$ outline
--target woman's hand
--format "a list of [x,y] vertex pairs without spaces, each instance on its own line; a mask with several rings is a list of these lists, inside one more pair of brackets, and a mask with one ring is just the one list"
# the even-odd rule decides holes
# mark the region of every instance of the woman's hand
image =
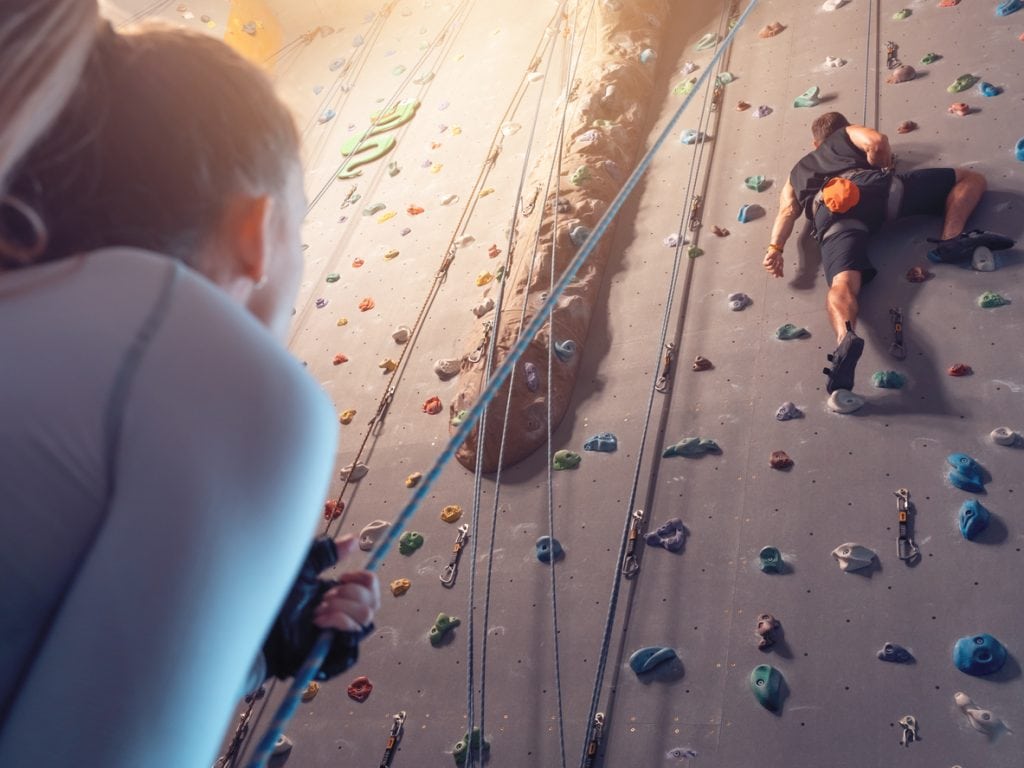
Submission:
[[[333,629],[352,632],[360,632],[373,623],[376,612],[380,607],[380,596],[379,581],[376,574],[366,571],[350,571],[342,574],[337,579],[339,583],[325,592],[313,615],[313,624],[322,629]],[[346,535],[335,540],[338,560],[343,560],[356,549],[356,541],[353,535]]]

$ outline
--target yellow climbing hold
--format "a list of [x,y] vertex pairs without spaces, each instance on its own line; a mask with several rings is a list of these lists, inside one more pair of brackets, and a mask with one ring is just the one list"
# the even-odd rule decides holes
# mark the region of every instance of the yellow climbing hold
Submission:
[[340,317],[337,321],[337,323],[336,323],[338,327],[342,327],[348,324],[348,319],[345,317]]
[[459,135],[463,132],[462,131],[461,127],[457,126],[452,126],[451,131],[452,135]]
[[399,251],[396,249],[391,249],[384,254],[383,258],[386,260],[391,260],[395,258],[399,255]]
[[440,172],[443,168],[443,164],[439,163],[434,163],[431,167],[430,171],[432,174],[436,174]]
[[457,505],[446,505],[441,512],[441,519],[447,523],[453,523],[461,517],[463,511],[461,506]]
[[482,198],[494,193],[496,189],[488,187],[480,191],[478,197]]
[[320,687],[318,683],[314,681],[311,681],[306,688],[302,695],[301,700],[306,703],[310,702],[315,698],[319,691]]
[[494,279],[494,275],[488,271],[484,271],[479,274],[476,279],[475,282],[477,286],[483,286],[489,283]]
[[422,478],[422,473],[418,472],[409,474],[405,481],[405,486],[410,489],[416,487]]
[[357,412],[355,409],[345,409],[339,416],[339,422],[344,425],[350,424]]
[[378,367],[382,369],[386,374],[391,373],[396,370],[397,366],[397,362],[390,358],[385,358],[379,363]]
[[377,219],[378,223],[383,223],[393,218],[397,215],[396,211],[391,210],[384,213],[380,215]]
[[391,581],[390,586],[392,594],[396,597],[403,595],[408,591],[411,586],[410,580],[406,578],[401,578]]

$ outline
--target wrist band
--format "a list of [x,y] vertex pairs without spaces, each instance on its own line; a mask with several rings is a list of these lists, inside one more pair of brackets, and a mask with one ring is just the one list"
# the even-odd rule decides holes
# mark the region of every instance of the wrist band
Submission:
[[774,243],[770,243],[768,246],[768,249],[779,254],[781,254],[784,252],[782,247]]

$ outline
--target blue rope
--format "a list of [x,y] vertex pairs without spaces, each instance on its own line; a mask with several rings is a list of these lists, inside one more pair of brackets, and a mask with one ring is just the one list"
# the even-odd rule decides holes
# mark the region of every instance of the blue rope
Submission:
[[[653,159],[669,137],[698,90],[703,87],[710,73],[759,0],[752,0],[738,22],[718,47],[709,65],[699,77],[695,87],[668,121],[658,137],[630,175],[612,202],[532,320],[516,341],[440,454],[367,562],[365,569],[369,571],[377,570],[405,527],[433,488],[446,465],[453,459],[459,448],[469,437],[474,425],[481,417],[485,409],[499,393],[501,387],[546,321],[562,294],[593,252],[650,166]],[[250,764],[250,768],[264,768],[270,752],[298,707],[302,694],[321,666],[329,650],[333,635],[331,630],[321,634],[275,715]]]

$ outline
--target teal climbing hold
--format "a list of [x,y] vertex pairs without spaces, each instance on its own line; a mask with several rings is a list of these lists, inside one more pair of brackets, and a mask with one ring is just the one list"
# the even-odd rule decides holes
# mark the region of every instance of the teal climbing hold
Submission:
[[651,671],[662,664],[677,659],[678,655],[673,648],[653,646],[639,649],[632,654],[629,659],[629,666],[638,676]]
[[775,335],[778,340],[792,340],[811,336],[810,333],[804,328],[791,323],[785,323],[776,330]]
[[770,546],[766,546],[759,551],[759,566],[762,571],[766,573],[783,573],[784,565],[781,553],[776,547]]
[[1021,138],[1015,146],[1015,156],[1018,161],[1024,162],[1024,138]]
[[687,437],[674,444],[667,446],[663,451],[663,458],[667,458],[675,456],[690,457],[698,457],[707,454],[721,454],[721,449],[715,440],[709,438],[691,437]]
[[952,84],[947,87],[947,91],[950,93],[958,93],[966,90],[978,82],[979,79],[970,73],[966,73],[959,76]]
[[941,59],[942,57],[941,55],[933,52],[928,52],[921,58],[921,63],[925,65],[929,65]]
[[997,16],[1007,16],[1019,10],[1024,7],[1024,0],[1005,0],[996,7],[995,12]]
[[989,524],[991,513],[976,499],[971,499],[963,503],[959,511],[958,518],[959,527],[963,537],[968,540],[974,540]]
[[541,562],[545,563],[549,563],[554,559],[556,561],[564,556],[564,549],[558,540],[547,535],[537,538],[535,546],[537,559]]
[[906,382],[906,377],[902,374],[898,372],[889,370],[884,371],[876,371],[872,376],[872,383],[876,388],[897,389],[902,389]]
[[781,674],[772,665],[759,665],[752,670],[750,677],[750,685],[755,697],[762,706],[771,711],[778,711],[781,705]]
[[909,17],[912,13],[911,9],[903,8],[893,14],[892,17],[893,20],[903,20]]
[[727,71],[719,74],[716,78],[716,86],[723,86],[733,82],[737,78],[731,73]]
[[686,145],[693,145],[704,141],[706,137],[703,132],[693,129],[685,129],[680,136],[680,143]]
[[555,470],[568,470],[575,469],[581,464],[581,455],[572,451],[563,449],[555,452],[552,458],[552,468]]
[[597,434],[586,441],[583,446],[585,451],[600,452],[615,452],[617,449],[617,437],[612,433],[606,432]]
[[1006,649],[998,639],[987,633],[982,633],[977,635],[962,637],[956,641],[953,651],[953,661],[955,666],[964,673],[976,676],[988,675],[999,671],[1006,662],[1008,655]]
[[695,49],[699,51],[707,50],[716,46],[718,42],[718,35],[710,32],[701,37],[695,45]]
[[423,535],[415,531],[406,531],[401,536],[399,540],[399,548],[400,554],[408,556],[423,546],[424,540]]
[[947,458],[947,462],[952,468],[947,477],[951,484],[958,489],[973,493],[984,493],[985,472],[979,463],[967,454],[961,453],[952,453]]
[[436,647],[442,644],[451,631],[461,625],[461,619],[443,613],[439,613],[434,623],[429,632],[429,640],[432,646]]
[[989,97],[993,97],[1002,93],[1002,88],[999,87],[985,81],[983,81],[978,83],[978,89],[982,96]]
[[737,220],[742,223],[747,223],[763,216],[765,212],[761,206],[754,204],[748,204],[741,207],[737,217]]
[[559,360],[564,363],[568,363],[575,356],[577,349],[576,342],[570,339],[559,342],[555,342],[554,347],[554,353]]
[[812,86],[794,100],[794,107],[803,108],[816,107],[820,102],[820,90],[818,86]]
[[982,308],[994,308],[1006,305],[1010,303],[1010,300],[995,292],[986,292],[978,298],[978,305]]
[[471,753],[478,755],[483,759],[486,754],[490,752],[490,744],[483,736],[479,727],[474,727],[471,733],[466,733],[462,739],[456,743],[453,749],[453,757],[457,765],[463,765]]
[[768,186],[766,177],[762,175],[756,175],[745,178],[745,186],[750,189],[756,192],[763,192]]

